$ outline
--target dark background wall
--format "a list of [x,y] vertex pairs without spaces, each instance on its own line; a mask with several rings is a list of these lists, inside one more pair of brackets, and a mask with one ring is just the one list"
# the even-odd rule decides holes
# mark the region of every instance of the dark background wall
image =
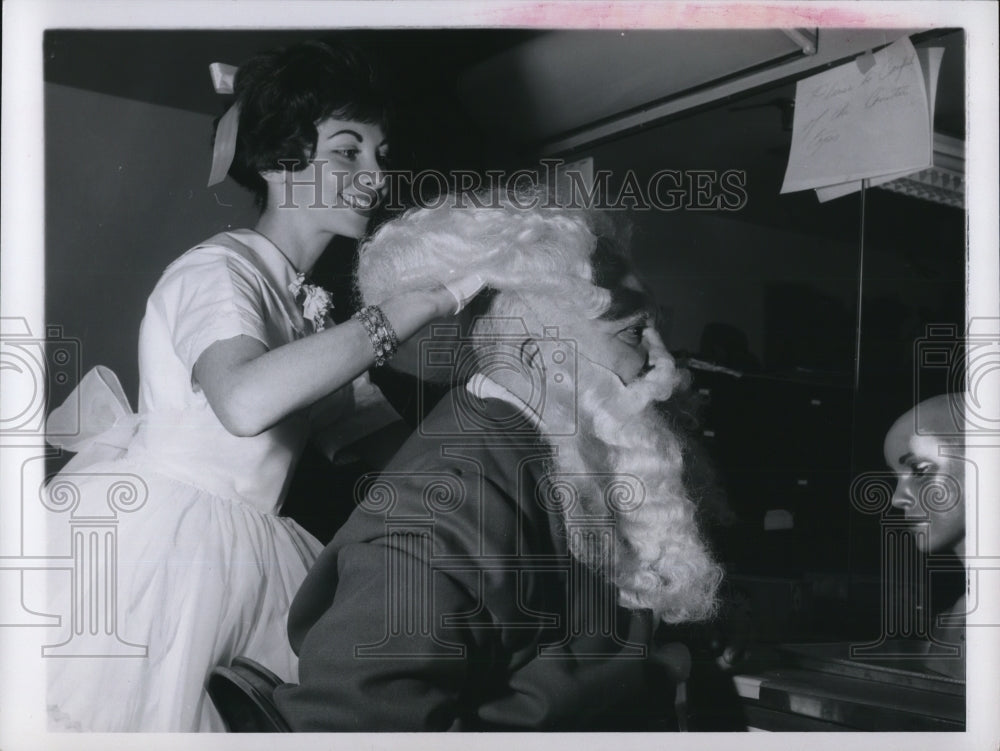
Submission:
[[211,116],[49,83],[45,86],[46,168],[46,315],[48,323],[62,326],[66,335],[81,340],[82,373],[101,363],[115,370],[135,407],[138,391],[137,336],[147,297],[166,265],[189,247],[219,231],[252,223],[256,215],[250,197],[230,182],[206,189],[211,157]]

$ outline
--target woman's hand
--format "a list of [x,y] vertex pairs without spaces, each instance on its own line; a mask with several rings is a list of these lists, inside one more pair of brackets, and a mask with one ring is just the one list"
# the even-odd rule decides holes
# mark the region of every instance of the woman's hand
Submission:
[[[456,297],[444,282],[433,282],[425,287],[416,289],[407,294],[420,295],[424,296],[435,312],[431,319],[445,317],[456,313]],[[382,309],[386,312],[386,305],[382,304]],[[397,337],[400,334],[397,329]],[[400,337],[401,343],[404,338]]]
[[481,275],[477,273],[462,276],[458,276],[455,272],[451,272],[450,276],[442,282],[452,297],[455,306],[450,314],[458,314],[471,300],[475,298],[485,285],[485,281]]
[[438,311],[437,317],[456,315],[485,287],[485,281],[479,273],[459,275],[455,272],[450,272],[448,277],[433,283],[424,288],[418,288],[415,292],[426,292],[432,300]]

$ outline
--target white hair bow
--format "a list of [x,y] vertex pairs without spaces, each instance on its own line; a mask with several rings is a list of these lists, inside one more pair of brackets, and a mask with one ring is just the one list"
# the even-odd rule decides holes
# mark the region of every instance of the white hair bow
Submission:
[[[208,188],[224,180],[233,161],[241,106],[236,101],[218,122],[214,143],[211,173],[208,182]],[[216,94],[234,94],[234,80],[238,67],[214,61],[209,68]]]

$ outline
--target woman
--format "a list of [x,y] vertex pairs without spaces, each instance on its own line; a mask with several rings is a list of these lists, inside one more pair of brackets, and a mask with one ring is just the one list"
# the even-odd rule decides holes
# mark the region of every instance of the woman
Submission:
[[[57,727],[99,731],[166,731],[223,730],[222,723],[203,690],[209,670],[237,655],[249,655],[294,681],[297,667],[285,634],[287,606],[322,545],[294,521],[276,516],[292,469],[310,427],[310,412],[340,415],[374,392],[362,374],[391,357],[397,345],[434,318],[456,312],[461,298],[474,294],[480,283],[430,284],[369,307],[342,325],[331,325],[328,298],[304,279],[334,235],[361,236],[384,189],[381,172],[386,154],[385,111],[369,66],[355,52],[315,42],[256,56],[236,73],[234,107],[218,124],[214,173],[227,172],[255,194],[262,211],[255,228],[223,233],[188,251],[167,268],[149,299],[140,334],[140,397],[138,415],[115,428],[115,441],[101,435],[73,445],[80,452],[63,474],[83,499],[106,492],[100,477],[117,474],[140,478],[145,500],[141,507],[119,515],[117,540],[118,632],[123,641],[147,647],[147,657],[90,657],[50,660],[49,715]],[[107,370],[90,373],[81,390],[99,400],[120,387]],[[70,602],[67,576],[56,585],[63,613]],[[109,442],[121,447],[108,462]]]
[[[898,477],[891,503],[915,523],[924,527],[915,534],[916,545],[923,554],[951,554],[961,559],[965,554],[965,427],[963,394],[944,394],[925,400],[896,420],[884,439],[884,456],[889,467]],[[931,641],[926,642],[926,667],[956,678],[965,678],[964,624],[967,598],[963,592],[954,603],[950,597],[944,608],[934,603],[935,621],[931,628]],[[957,656],[942,654],[935,644],[963,647]]]

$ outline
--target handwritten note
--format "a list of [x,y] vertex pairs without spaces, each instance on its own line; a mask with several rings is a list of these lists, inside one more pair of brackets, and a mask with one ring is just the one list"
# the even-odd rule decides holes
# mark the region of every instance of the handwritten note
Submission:
[[885,181],[931,166],[933,138],[933,105],[942,49],[916,51],[908,38],[903,38],[871,56],[866,56],[798,82],[792,142],[782,193],[816,188],[821,201],[860,189],[862,180]]

